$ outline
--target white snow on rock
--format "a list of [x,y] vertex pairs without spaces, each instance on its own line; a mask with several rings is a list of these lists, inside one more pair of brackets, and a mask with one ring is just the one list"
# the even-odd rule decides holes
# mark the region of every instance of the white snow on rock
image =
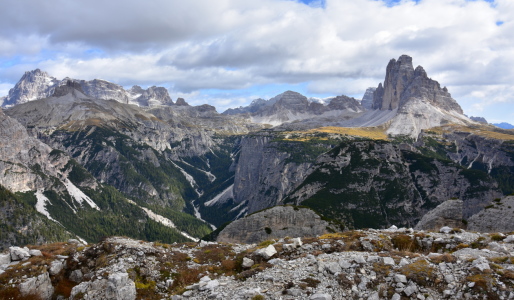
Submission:
[[[205,173],[208,178],[208,179],[210,182],[214,182],[216,180],[216,176],[211,173],[211,172],[203,170],[203,169],[196,167],[190,164],[183,160],[181,160],[181,162],[195,169],[196,169],[201,172]],[[212,154],[216,155],[212,150],[212,149],[209,148]],[[208,160],[207,160],[206,164],[210,167]]]
[[52,218],[46,208],[46,206],[49,202],[51,204],[50,200],[43,194],[42,190],[38,190],[35,194],[36,198],[37,198],[37,202],[35,206],[36,210],[40,213],[44,215],[49,219],[53,221],[57,222],[56,220]]
[[233,198],[233,187],[234,185],[233,184],[227,188],[217,195],[212,199],[204,203],[205,206],[211,206],[215,204],[221,204],[225,203],[228,199]]
[[171,162],[175,167],[179,169],[191,186],[195,191],[198,195],[200,198],[202,195],[202,193],[198,191],[198,185],[194,179],[193,176],[188,173],[182,168],[172,161]]
[[78,188],[68,179],[67,179],[62,183],[65,185],[68,192],[78,203],[82,205],[84,201],[92,208],[96,209],[96,210],[100,211],[100,209],[93,200],[86,195]]
[[143,210],[147,215],[149,218],[167,227],[175,229],[182,235],[187,238],[197,242],[200,240],[198,239],[193,237],[188,234],[177,229],[176,225],[169,219],[155,213],[149,209],[141,206],[137,205],[134,201],[127,199],[129,203],[130,203],[137,206]]

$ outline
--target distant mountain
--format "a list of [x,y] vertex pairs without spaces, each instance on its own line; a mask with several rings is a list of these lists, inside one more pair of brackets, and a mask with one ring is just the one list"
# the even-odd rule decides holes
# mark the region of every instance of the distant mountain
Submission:
[[361,105],[367,110],[372,109],[373,103],[373,95],[376,89],[375,87],[369,87],[365,92],[361,101]]
[[268,100],[260,99],[253,100],[250,106],[233,109],[229,109],[223,113],[229,115],[246,114],[251,122],[262,124],[269,124],[273,126],[277,126],[288,123],[294,123],[327,118],[332,119],[337,119],[349,115],[353,117],[365,111],[356,99],[345,96],[340,96],[326,99],[308,98],[301,94],[293,91],[287,91]]
[[60,86],[65,85],[67,81],[75,81],[80,84],[82,90],[85,95],[98,99],[108,100],[112,99],[122,103],[133,104],[140,106],[171,105],[174,104],[166,88],[153,86],[145,90],[136,85],[126,91],[122,86],[100,79],[95,79],[90,81],[67,78],[59,80],[51,76],[46,72],[37,69],[35,70],[26,72],[16,84],[14,88],[10,89],[9,94],[0,102],[3,107],[8,107],[27,102],[45,98],[52,96],[56,88]]
[[500,123],[493,123],[492,125],[496,126],[500,128],[507,129],[514,129],[514,125],[504,122]]
[[405,55],[401,55],[398,60],[392,59],[389,63],[386,69],[386,74],[384,85],[380,84],[374,93],[373,107],[371,108],[382,111],[396,111],[395,116],[391,119],[386,133],[393,135],[407,135],[416,138],[422,129],[426,129],[439,126],[450,123],[464,125],[469,124],[470,120],[464,115],[461,107],[451,96],[446,87],[442,88],[438,82],[428,77],[423,67],[419,66],[414,69],[412,63],[412,57]]
[[486,119],[482,117],[478,117],[470,116],[469,118],[474,121],[477,122],[485,124],[489,124],[488,123]]

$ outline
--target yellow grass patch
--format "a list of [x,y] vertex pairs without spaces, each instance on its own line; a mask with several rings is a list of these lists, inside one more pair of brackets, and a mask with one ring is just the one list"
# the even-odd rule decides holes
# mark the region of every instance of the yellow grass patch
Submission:
[[427,130],[427,133],[433,133],[441,135],[443,133],[456,131],[465,132],[489,138],[497,139],[502,140],[508,140],[510,141],[514,140],[514,130],[498,129],[494,127],[489,125],[477,126],[470,126],[472,127],[457,125],[446,125],[448,126],[438,127],[432,128]]
[[305,131],[294,131],[287,134],[284,140],[291,141],[309,141],[313,139],[322,140],[328,140],[330,137],[322,137],[316,135],[322,133],[336,135],[356,136],[378,140],[387,140],[388,138],[383,129],[376,127],[366,127],[358,128],[340,127],[329,126],[327,127],[322,127]]

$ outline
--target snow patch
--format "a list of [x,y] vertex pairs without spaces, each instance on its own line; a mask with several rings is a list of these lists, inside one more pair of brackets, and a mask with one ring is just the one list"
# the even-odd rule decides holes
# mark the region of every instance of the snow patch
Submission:
[[222,204],[226,202],[228,200],[232,198],[233,198],[233,189],[234,185],[233,184],[227,188],[220,193],[218,194],[212,199],[204,203],[205,206],[211,206],[215,204]]
[[[202,169],[196,167],[188,163],[183,160],[181,160],[181,162],[193,168],[206,174],[208,178],[211,183],[216,180],[216,176],[209,172]],[[207,161],[206,164],[210,167],[209,165],[209,161]],[[215,155],[214,152],[213,154]],[[212,153],[212,150],[211,151]]]
[[199,192],[198,189],[199,186],[198,185],[194,179],[193,176],[188,173],[182,168],[172,161],[170,159],[170,161],[174,166],[178,168],[185,177],[186,179],[197,194],[200,198],[201,197],[203,193]]
[[63,183],[65,186],[69,194],[81,205],[82,205],[84,201],[92,208],[96,209],[96,210],[100,211],[100,209],[93,200],[86,195],[78,188],[68,179],[66,179]]
[[36,191],[35,195],[37,199],[37,202],[35,206],[36,210],[40,213],[44,215],[49,219],[60,224],[59,222],[52,218],[46,208],[46,206],[49,202],[51,204],[50,200],[43,194],[42,190],[37,190],[39,191]]
[[194,216],[198,219],[204,222],[210,226],[214,231],[215,229],[216,231],[217,227],[210,223],[206,221],[202,218],[201,214],[198,209],[198,208],[195,204],[193,200],[191,203],[193,207],[194,211]]
[[197,242],[200,240],[191,236],[185,232],[178,230],[175,224],[169,219],[160,215],[155,213],[149,209],[138,205],[134,201],[127,199],[128,202],[140,208],[146,213],[149,218],[167,227],[175,229],[182,235],[187,238]]

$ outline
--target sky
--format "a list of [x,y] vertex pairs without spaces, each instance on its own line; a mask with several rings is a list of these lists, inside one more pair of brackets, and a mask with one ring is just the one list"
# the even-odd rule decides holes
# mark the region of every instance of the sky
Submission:
[[310,97],[346,95],[360,99],[368,87],[375,87],[384,80],[387,63],[403,54],[412,55],[414,66],[422,65],[432,79],[446,87],[468,115],[485,117],[489,122],[514,122],[514,0],[345,0],[146,0],[74,0],[0,0],[0,96],[6,95],[25,72],[38,68],[59,79],[66,77],[89,80],[100,78],[128,87],[136,84],[145,87],[154,85],[167,87],[172,98],[184,97],[191,105],[212,104],[221,112],[228,108],[248,105],[254,98],[268,99],[287,90],[293,90]]

